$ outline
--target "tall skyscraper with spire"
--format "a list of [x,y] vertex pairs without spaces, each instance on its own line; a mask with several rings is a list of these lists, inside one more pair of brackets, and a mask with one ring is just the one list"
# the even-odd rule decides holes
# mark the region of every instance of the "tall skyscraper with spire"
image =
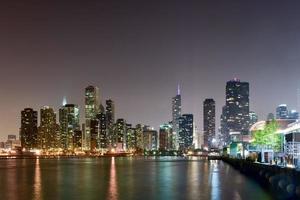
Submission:
[[99,112],[100,105],[100,101],[99,88],[94,86],[89,86],[85,88],[85,149],[87,150],[91,150],[91,120],[96,119],[96,117]]
[[172,98],[172,124],[174,135],[176,136],[175,143],[176,143],[175,146],[177,150],[179,147],[179,119],[181,116],[181,96],[180,85],[178,84],[177,90],[177,94],[176,96]]

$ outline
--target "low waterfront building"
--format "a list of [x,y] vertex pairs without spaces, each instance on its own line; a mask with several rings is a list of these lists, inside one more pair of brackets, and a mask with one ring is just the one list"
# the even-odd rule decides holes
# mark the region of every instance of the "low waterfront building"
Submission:
[[283,149],[284,155],[286,159],[286,164],[289,166],[296,167],[300,167],[300,122],[298,121],[296,122],[291,124],[285,129],[280,132],[284,135],[283,144]]

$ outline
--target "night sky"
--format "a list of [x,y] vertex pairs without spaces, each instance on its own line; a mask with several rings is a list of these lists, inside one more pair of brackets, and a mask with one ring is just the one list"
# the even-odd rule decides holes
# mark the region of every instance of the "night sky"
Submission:
[[68,103],[75,103],[81,105],[81,114],[83,114],[84,88],[90,84],[100,87],[102,102],[111,97],[116,103],[116,117],[125,119],[130,123],[135,124],[139,122],[156,127],[160,124],[171,120],[171,99],[176,93],[177,83],[181,85],[183,108],[183,113],[194,113],[197,125],[202,130],[202,104],[205,98],[215,98],[217,107],[217,121],[219,121],[221,108],[225,103],[225,83],[235,77],[250,82],[250,109],[258,113],[260,119],[264,119],[269,112],[274,112],[277,105],[286,102],[290,108],[297,108],[297,89],[300,85],[300,1],[209,1],[94,1],[38,1],[19,1],[0,4],[0,91],[1,95],[0,140],[6,139],[6,134],[18,134],[20,123],[20,111],[27,106],[38,110],[44,105],[52,106],[57,111],[62,102],[63,96],[67,97]]

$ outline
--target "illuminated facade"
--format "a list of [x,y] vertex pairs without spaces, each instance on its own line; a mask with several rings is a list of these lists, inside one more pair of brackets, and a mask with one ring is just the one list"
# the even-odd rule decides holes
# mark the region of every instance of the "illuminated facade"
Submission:
[[108,145],[107,128],[107,117],[105,113],[99,113],[97,116],[98,121],[99,119],[99,128],[98,143],[97,148],[104,149],[106,149]]
[[74,150],[74,146],[73,142],[74,134],[75,131],[80,130],[79,115],[79,109],[77,105],[73,104],[66,104],[59,109],[59,113],[60,133],[60,137],[61,147],[65,150]]
[[128,151],[135,151],[136,149],[137,144],[137,140],[136,135],[135,128],[133,128],[131,124],[126,124],[126,148],[124,148]]
[[80,130],[74,130],[73,144],[74,150],[82,150],[82,131]]
[[143,134],[143,149],[147,151],[152,150],[157,150],[158,148],[158,135],[156,130],[151,129],[147,127],[144,127]]
[[89,123],[90,127],[89,126],[90,134],[90,150],[93,152],[95,152],[97,148],[97,145],[100,132],[100,125],[99,120],[95,118],[96,119],[90,119],[90,125]]
[[289,113],[289,119],[295,119],[295,120],[299,119],[299,112],[298,112],[295,110],[290,110]]
[[248,134],[250,121],[249,116],[249,83],[247,82],[241,82],[241,81],[237,79],[233,79],[233,80],[227,82],[226,87],[226,105],[225,109],[224,118],[226,125],[226,134],[225,132],[227,140],[229,134],[232,133],[237,134],[235,133],[244,134]]
[[288,119],[288,113],[289,115],[288,110],[288,109],[286,104],[283,104],[279,105],[276,109],[276,119]]
[[172,126],[169,124],[164,124],[160,126],[159,133],[159,150],[173,150],[173,139]]
[[90,122],[95,119],[96,119],[96,116],[99,112],[100,106],[100,97],[99,90],[97,87],[93,86],[89,86],[85,88],[85,139],[84,137],[85,143],[85,149],[87,150],[91,150],[91,126],[93,122]]
[[107,126],[112,126],[114,124],[115,120],[115,111],[114,100],[113,102],[110,98],[109,100],[106,100],[106,114],[107,122]]
[[255,112],[251,111],[249,113],[250,124],[249,127],[250,127],[257,122],[258,122],[258,116]]
[[143,137],[143,125],[139,124],[137,124],[134,130],[135,130],[136,142],[136,150],[138,151],[142,151],[144,146]]
[[276,119],[289,119],[298,120],[299,118],[299,113],[295,110],[289,110],[286,104],[280,104],[276,109]]
[[110,99],[108,100],[106,100],[106,128],[107,146],[111,148],[114,146],[114,132],[115,114],[115,110],[114,101]]
[[29,149],[27,150],[32,149],[38,148],[38,131],[37,124],[38,112],[33,110],[32,108],[26,108],[22,111],[21,112],[21,125],[20,132],[21,144],[22,148]]
[[179,146],[179,119],[181,116],[181,98],[180,89],[178,85],[177,94],[176,96],[172,98],[172,122],[173,132],[175,133],[176,137],[175,142],[176,140],[176,144],[175,145],[177,150]]
[[214,136],[215,138],[215,101],[212,99],[205,99],[205,101],[203,103],[203,114],[204,140],[204,146],[210,148],[212,145],[212,140]]
[[116,137],[116,144],[113,146],[116,146],[118,150],[124,150],[126,139],[126,123],[124,119],[117,119],[115,126],[115,132],[114,137]]
[[40,111],[40,125],[38,129],[38,138],[39,148],[46,150],[51,149],[56,149],[60,147],[60,128],[58,124],[56,122],[56,114],[52,108],[45,106]]
[[188,149],[192,148],[193,142],[193,138],[194,132],[193,134],[194,129],[193,116],[192,114],[183,114],[179,119],[179,150],[184,151],[188,150]]

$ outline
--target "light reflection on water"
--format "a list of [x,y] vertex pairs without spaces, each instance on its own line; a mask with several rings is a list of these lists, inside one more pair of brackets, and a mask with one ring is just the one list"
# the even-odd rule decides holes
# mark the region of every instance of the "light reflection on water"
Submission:
[[34,199],[37,200],[42,200],[41,191],[41,179],[40,166],[40,162],[39,158],[37,158],[35,163],[35,167],[34,182]]
[[107,197],[107,200],[117,200],[118,198],[118,189],[116,175],[116,174],[115,157],[112,157],[111,160],[110,172],[109,187],[109,193]]
[[170,157],[160,158],[117,158],[111,158],[87,159],[75,159],[45,160],[41,159],[33,160],[29,159],[19,160],[0,160],[0,189],[1,199],[20,199],[24,200],[31,199],[42,200],[53,199],[105,199],[109,200],[128,199],[143,199],[141,200],[154,199],[162,200],[169,199],[185,199],[189,200],[204,199],[211,199],[215,200],[224,199],[272,199],[256,183],[242,175],[231,167],[221,161],[208,161],[195,158],[191,160],[183,159],[175,159]]
[[217,200],[221,199],[220,193],[219,182],[219,178],[218,165],[218,161],[211,160],[210,162],[211,168],[210,167],[211,183],[211,199],[213,200]]

